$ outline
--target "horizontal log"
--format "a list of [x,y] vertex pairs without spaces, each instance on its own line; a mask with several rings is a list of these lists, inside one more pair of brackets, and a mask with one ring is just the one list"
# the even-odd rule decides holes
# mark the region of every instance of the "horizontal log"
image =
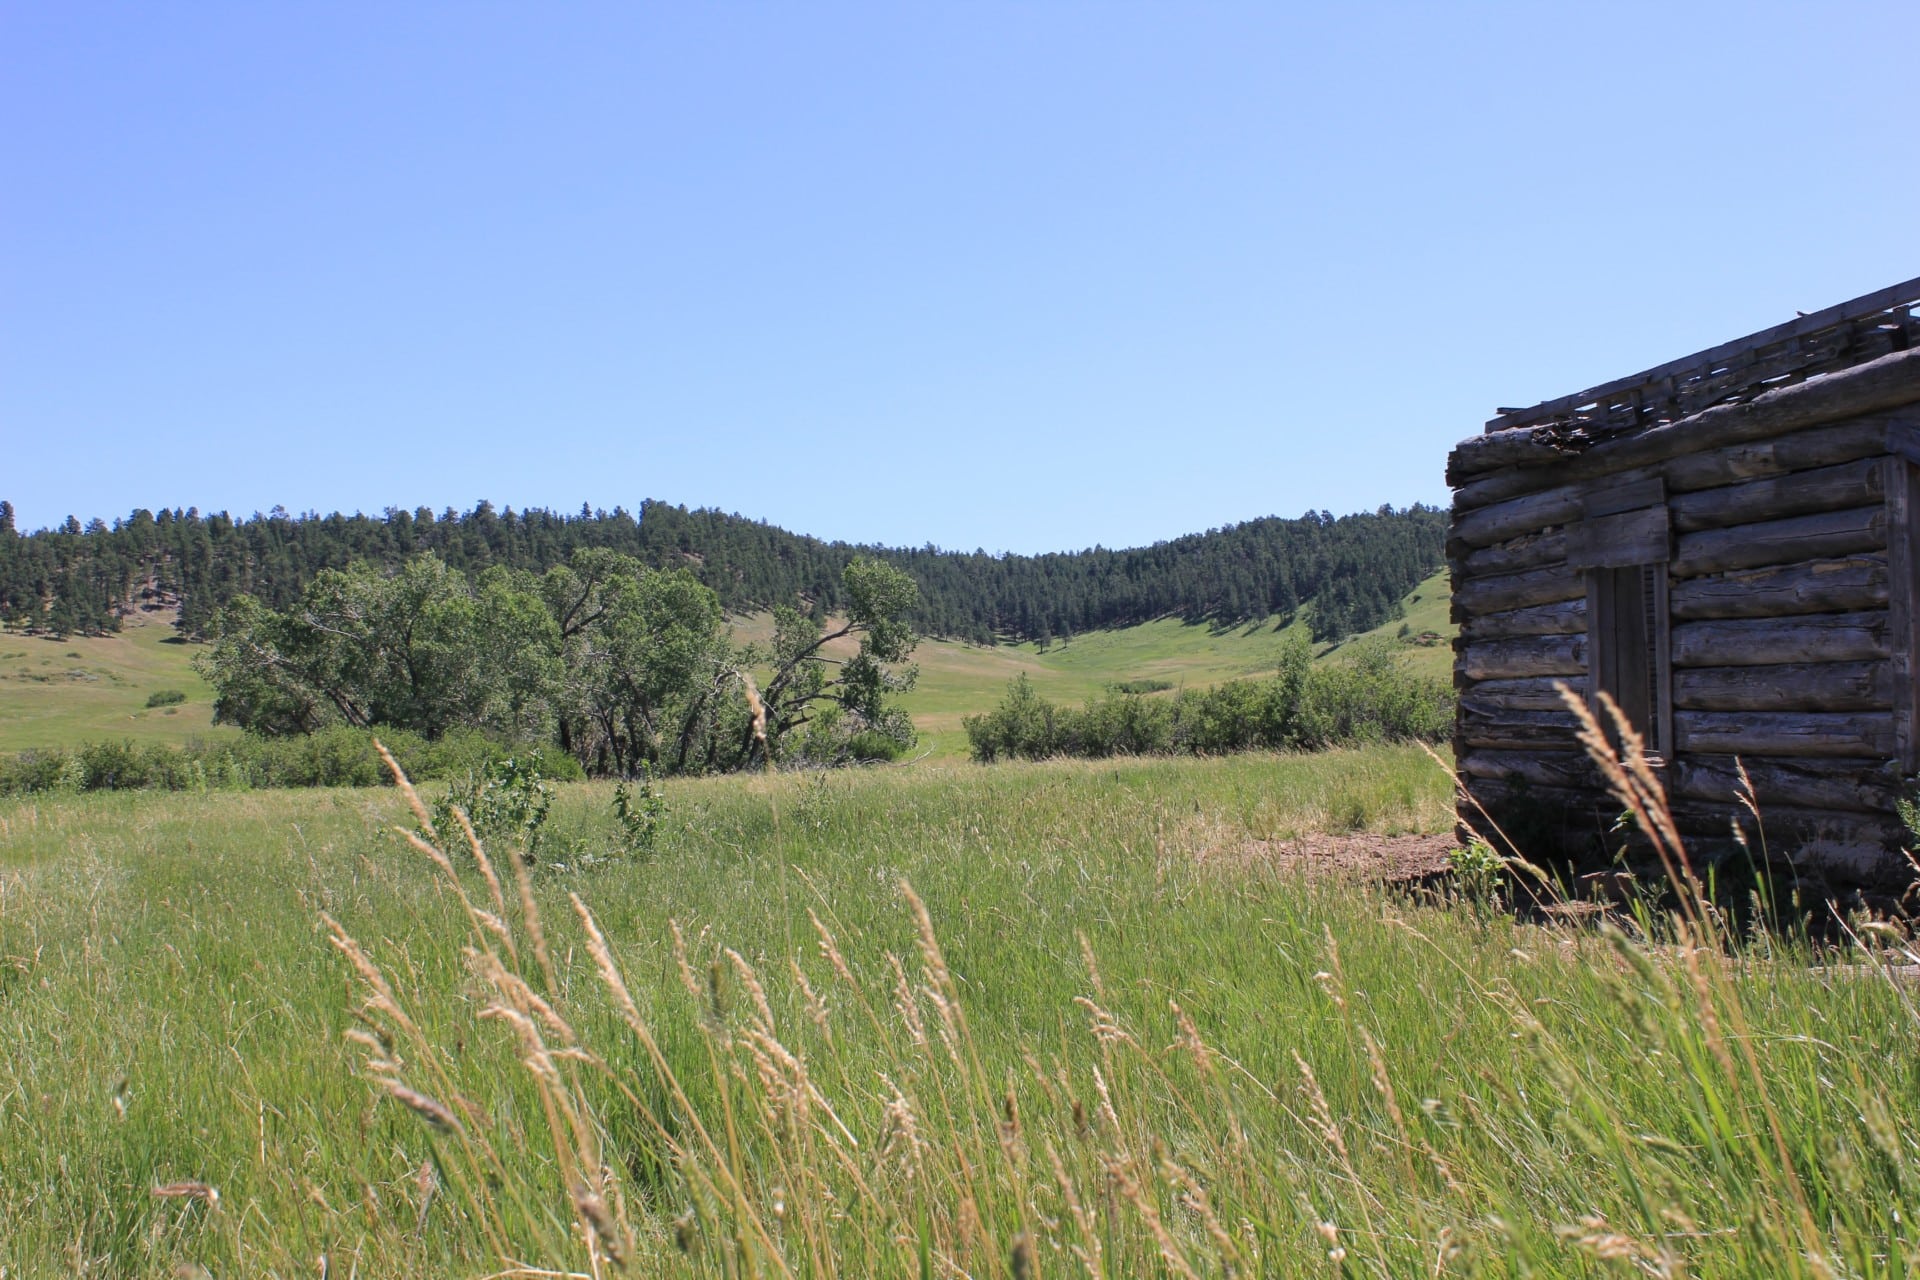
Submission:
[[1855,611],[1884,607],[1888,600],[1889,571],[1886,555],[1879,554],[1735,571],[1673,583],[1670,593],[1670,613],[1675,620],[1714,618],[1777,617],[1799,614]]
[[[1618,479],[1663,478],[1670,495],[1792,473],[1900,451],[1896,443],[1910,440],[1920,452],[1920,407],[1889,410],[1844,422],[1812,427],[1779,437],[1687,452],[1650,466],[1620,473]],[[1592,455],[1586,455],[1550,468],[1515,468],[1490,474],[1455,490],[1452,509],[1458,514],[1548,488],[1609,475],[1607,466],[1595,467]]]
[[1463,644],[1456,651],[1456,672],[1472,681],[1537,676],[1585,676],[1587,666],[1587,637],[1583,634],[1564,636],[1520,637]]
[[1573,791],[1589,791],[1597,788],[1599,775],[1591,761],[1581,752],[1474,750],[1460,754],[1456,762],[1456,771],[1467,778],[1500,781],[1520,780],[1533,787],[1561,788]]
[[1676,751],[1681,753],[1794,757],[1809,756],[1884,759],[1891,757],[1896,746],[1891,712],[1848,713],[1676,711],[1673,716]]
[[1522,535],[1470,552],[1458,561],[1459,576],[1475,576],[1513,572],[1564,562],[1566,554],[1566,534],[1564,528],[1557,527],[1547,531]]
[[1693,621],[1672,627],[1670,661],[1675,668],[1757,666],[1807,662],[1851,662],[1889,657],[1887,613],[1878,610],[1849,613],[1808,615],[1789,618],[1763,618]]
[[1731,570],[1846,556],[1885,548],[1885,506],[1877,505],[1691,533],[1678,537],[1670,571],[1675,579],[1692,578]]
[[1701,801],[1736,803],[1743,789],[1738,768],[1743,768],[1764,819],[1773,806],[1796,806],[1813,809],[1892,813],[1896,799],[1905,793],[1895,766],[1848,759],[1782,759],[1755,757],[1738,759],[1726,756],[1690,756],[1676,759],[1668,770],[1668,788],[1672,795]]
[[1461,624],[1460,635],[1469,640],[1541,635],[1564,635],[1584,632],[1587,627],[1587,601],[1583,598],[1471,617]]
[[1577,746],[1578,720],[1569,710],[1547,711],[1488,708],[1463,704],[1459,709],[1454,736],[1456,750],[1481,748],[1565,750]]
[[1889,451],[1889,435],[1902,427],[1920,428],[1920,409],[1900,408],[1838,423],[1813,427],[1773,439],[1731,445],[1684,454],[1664,463],[1659,468],[1671,495],[1732,485],[1745,481],[1773,478],[1882,455]]
[[1566,485],[1453,516],[1450,526],[1447,545],[1448,555],[1463,555],[1468,551],[1577,520],[1581,514],[1581,485]]
[[1668,501],[1674,529],[1683,533],[1871,505],[1883,500],[1883,469],[1878,458],[1869,458],[1834,466],[1677,495]]
[[1676,709],[1730,711],[1817,711],[1892,710],[1893,678],[1891,665],[1884,661],[1796,663],[1773,665],[1682,669],[1673,673],[1672,700]]
[[1557,686],[1565,685],[1577,697],[1584,699],[1586,692],[1585,676],[1565,676],[1483,680],[1469,685],[1458,695],[1462,708],[1474,706],[1484,710],[1505,709],[1520,711],[1550,711],[1563,710],[1567,707]]
[[1688,800],[1672,805],[1675,823],[1700,863],[1699,849],[1717,837],[1727,836],[1736,821],[1747,838],[1749,856],[1796,873],[1844,874],[1847,878],[1871,882],[1895,878],[1905,865],[1898,850],[1913,839],[1897,819],[1880,814],[1778,805],[1762,809],[1758,823],[1743,806]]
[[1583,576],[1559,564],[1532,570],[1456,581],[1453,589],[1452,603],[1456,619],[1463,622],[1467,619],[1524,608],[1584,598],[1586,588]]
[[[1602,468],[1593,475],[1640,466],[1703,449],[1769,438],[1814,425],[1836,421],[1920,401],[1920,349],[1891,353],[1855,367],[1767,392],[1746,403],[1711,407],[1673,422],[1595,444],[1581,452],[1581,462]],[[1485,433],[1460,442],[1448,457],[1447,480],[1455,487],[1483,473],[1507,467],[1543,467],[1568,460],[1568,444],[1561,433],[1550,427],[1526,427]]]

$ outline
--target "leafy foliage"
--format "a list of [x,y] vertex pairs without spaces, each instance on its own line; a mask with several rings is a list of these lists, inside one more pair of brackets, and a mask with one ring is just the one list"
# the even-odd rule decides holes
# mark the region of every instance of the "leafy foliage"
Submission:
[[973,759],[989,763],[1000,759],[1179,754],[1211,755],[1258,749],[1289,750],[1373,742],[1441,739],[1452,727],[1451,693],[1443,684],[1407,671],[1388,644],[1358,644],[1345,661],[1315,666],[1305,640],[1290,644],[1275,675],[1266,679],[1233,681],[1207,689],[1182,691],[1170,698],[1118,692],[1087,702],[1082,710],[1058,706],[1036,693],[1024,673],[1011,682],[1006,698],[991,712],[964,720]]
[[[908,618],[918,595],[911,577],[883,562],[856,558],[845,572],[846,619],[829,633],[814,614],[782,609],[774,641],[765,746],[761,748],[742,698],[745,673],[767,655],[731,649],[717,597],[685,570],[659,571],[604,548],[586,548],[540,577],[496,564],[471,581],[429,554],[415,557],[390,574],[365,563],[317,574],[292,608],[277,610],[241,595],[213,619],[213,644],[194,664],[215,690],[215,719],[266,736],[310,734],[329,726],[400,728],[433,741],[455,730],[478,731],[504,742],[555,745],[591,774],[631,777],[644,770],[679,773],[739,767],[760,751],[779,760],[799,750],[819,761],[853,758],[849,744],[865,735],[911,745],[914,730],[893,699],[912,685],[913,670],[902,664],[917,640]],[[859,642],[852,658],[830,657],[827,645],[851,637]]]

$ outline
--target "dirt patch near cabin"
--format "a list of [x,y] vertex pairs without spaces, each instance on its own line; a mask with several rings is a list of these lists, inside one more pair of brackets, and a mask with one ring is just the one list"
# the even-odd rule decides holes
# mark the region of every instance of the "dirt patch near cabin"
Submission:
[[1451,834],[1380,835],[1363,833],[1346,835],[1312,834],[1286,840],[1249,840],[1238,845],[1208,851],[1202,859],[1212,865],[1249,867],[1273,867],[1366,880],[1377,880],[1397,883],[1422,881],[1447,871],[1447,854],[1458,845]]

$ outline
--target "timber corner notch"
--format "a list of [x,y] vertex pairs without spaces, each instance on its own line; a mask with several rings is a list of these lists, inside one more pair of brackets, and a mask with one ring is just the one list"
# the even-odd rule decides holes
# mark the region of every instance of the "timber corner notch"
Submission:
[[[1918,278],[1632,376],[1497,417],[1451,452],[1446,473],[1453,497],[1447,552],[1452,583],[1458,709],[1454,736],[1463,831],[1500,843],[1494,823],[1528,856],[1589,857],[1605,849],[1618,811],[1578,743],[1576,721],[1554,687],[1562,682],[1593,703],[1604,690],[1621,706],[1661,768],[1676,821],[1697,861],[1742,856],[1736,822],[1751,854],[1858,887],[1885,887],[1911,878],[1896,801],[1913,793],[1920,754],[1920,286]],[[1759,808],[1759,822],[1737,798],[1743,768]]]

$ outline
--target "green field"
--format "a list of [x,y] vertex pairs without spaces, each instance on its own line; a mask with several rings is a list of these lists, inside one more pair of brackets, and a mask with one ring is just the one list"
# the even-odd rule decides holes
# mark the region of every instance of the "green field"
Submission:
[[[1439,831],[1451,824],[1448,780],[1417,748],[1378,748],[1311,756],[967,766],[676,781],[653,858],[533,877],[540,940],[511,878],[497,895],[467,855],[446,875],[390,831],[406,814],[397,792],[116,793],[9,801],[0,822],[0,1276],[514,1276],[631,1275],[1312,1276],[1905,1275],[1916,1263],[1910,1220],[1920,1179],[1920,1021],[1902,985],[1778,942],[1751,943],[1734,956],[1530,923],[1466,902],[1439,908],[1278,862],[1266,841],[1312,830]],[[560,791],[550,828],[563,851],[609,847],[608,788],[584,783]],[[593,913],[623,985],[614,997],[569,894]]]
[[[1291,631],[1270,620],[1223,629],[1168,618],[1120,630],[1088,633],[1041,649],[1035,644],[977,646],[941,640],[924,640],[914,655],[921,677],[905,703],[923,737],[916,754],[955,759],[967,754],[962,718],[993,706],[1015,676],[1026,673],[1044,697],[1076,705],[1122,681],[1155,679],[1186,687],[1272,672]],[[163,614],[130,617],[118,636],[58,640],[9,634],[0,637],[0,751],[55,747],[96,740],[178,741],[227,731],[211,725],[211,692],[190,665],[198,646],[180,642]],[[1412,634],[1430,630],[1451,637],[1444,572],[1417,586],[1402,605]],[[1444,679],[1452,659],[1448,646],[1405,645],[1409,663]],[[758,615],[734,620],[738,641],[768,638],[769,618]],[[147,709],[150,693],[179,689],[188,699],[176,707]],[[1397,619],[1368,634],[1398,641],[1402,622]]]
[[[7,633],[0,636],[0,751],[61,746],[96,740],[177,741],[218,732],[212,727],[211,691],[189,665],[196,646],[177,641],[170,615],[140,614],[127,618],[120,634],[98,638],[74,636],[63,639]],[[172,707],[147,708],[148,696],[168,689],[186,693],[186,701]]]

